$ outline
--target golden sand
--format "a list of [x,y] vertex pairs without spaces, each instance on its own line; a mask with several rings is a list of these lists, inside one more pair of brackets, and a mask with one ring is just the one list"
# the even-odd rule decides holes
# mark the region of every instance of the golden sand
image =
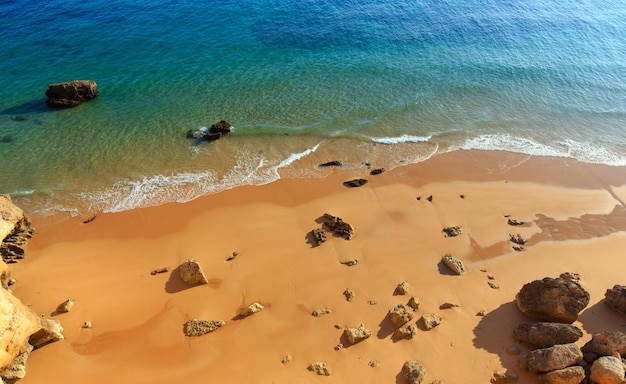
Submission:
[[[84,225],[85,218],[57,216],[31,218],[38,232],[28,245],[27,258],[12,267],[13,293],[37,312],[50,316],[58,304],[71,297],[77,301],[71,312],[54,316],[63,323],[66,339],[31,353],[23,383],[281,383],[395,383],[405,360],[417,360],[427,368],[426,382],[485,384],[496,370],[519,373],[519,383],[535,383],[537,378],[518,369],[518,356],[507,355],[506,348],[517,344],[524,353],[531,347],[513,341],[512,330],[524,319],[512,301],[524,283],[569,271],[581,274],[581,284],[591,293],[591,302],[576,322],[585,332],[581,345],[596,331],[621,329],[624,318],[608,310],[602,301],[607,288],[624,283],[626,236],[626,168],[584,164],[568,159],[540,158],[502,152],[457,151],[371,177],[366,169],[329,169],[328,177],[317,179],[282,179],[265,186],[241,187],[189,202],[103,215]],[[414,321],[427,311],[442,316],[442,324],[430,331],[420,327],[412,340],[394,340],[387,312],[399,303],[407,303],[412,294],[422,301]],[[308,232],[321,226],[319,219],[325,212],[342,218],[356,229],[351,240],[330,236],[327,242],[315,247]],[[199,261],[210,283],[191,287],[181,281],[175,268],[190,257]],[[210,334],[192,338],[183,335],[183,323],[190,319],[225,320],[226,325]],[[373,336],[357,345],[334,348],[345,340],[336,325],[356,327],[363,323]],[[440,260],[448,252],[463,261],[469,271],[463,276],[452,275]],[[254,302],[262,303],[265,310],[243,319],[236,317],[240,310]],[[333,375],[324,378],[306,369],[316,361],[326,362]],[[516,233],[529,240],[523,251],[515,251],[508,237]],[[360,188],[345,188],[342,181],[364,176],[370,182]],[[411,287],[407,296],[393,294],[397,285],[405,280]],[[460,226],[462,235],[446,238],[443,227]],[[333,312],[316,318],[311,311],[328,307]],[[349,303],[342,293],[348,288],[355,292],[355,299]],[[507,224],[509,217],[526,223],[520,227]],[[170,272],[152,275],[151,270],[167,266]],[[444,302],[459,304],[458,308],[438,309]],[[360,262],[348,267],[340,262],[356,259]],[[281,363],[286,354],[292,356],[292,362]],[[489,280],[499,285],[499,290],[489,287]],[[92,328],[82,328],[85,321],[92,322]],[[475,315],[484,308],[487,316]]]

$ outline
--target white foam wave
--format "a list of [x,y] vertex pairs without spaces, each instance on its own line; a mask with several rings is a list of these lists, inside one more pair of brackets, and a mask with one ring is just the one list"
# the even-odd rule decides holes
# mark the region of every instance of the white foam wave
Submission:
[[392,144],[407,143],[411,143],[428,142],[431,138],[431,136],[419,136],[403,134],[403,135],[395,137],[367,137],[374,142],[382,144],[386,144],[390,145]]
[[490,134],[492,135],[482,135],[474,138],[468,139],[459,146],[453,146],[449,149],[503,150],[537,156],[568,157],[581,161],[591,163],[598,163],[616,166],[626,165],[626,157],[623,155],[602,145],[580,142],[572,140],[563,140],[554,142],[550,144],[545,144],[528,138],[524,138],[508,134],[500,135]]
[[299,159],[312,153],[318,148],[319,144],[300,153],[290,154],[287,158],[281,161],[270,161],[258,155],[243,151],[238,152],[237,161],[233,167],[220,177],[213,172],[183,173],[168,175],[157,175],[136,180],[122,181],[102,191],[77,194],[78,197],[89,202],[89,211],[118,212],[136,208],[154,206],[170,202],[187,202],[202,196],[245,185],[260,185],[270,183],[280,178],[278,170],[288,166]]

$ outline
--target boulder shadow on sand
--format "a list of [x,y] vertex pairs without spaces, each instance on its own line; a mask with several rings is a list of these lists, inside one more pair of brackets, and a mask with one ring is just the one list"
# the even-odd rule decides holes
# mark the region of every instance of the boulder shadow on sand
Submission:
[[529,344],[516,342],[513,337],[513,332],[520,323],[529,321],[530,319],[522,314],[518,309],[514,301],[503,304],[483,316],[473,331],[474,335],[473,343],[476,349],[483,349],[492,354],[497,355],[500,360],[502,367],[508,372],[513,372],[519,374],[519,383],[532,382],[536,382],[536,375],[523,371],[518,365],[519,356],[510,355],[506,352],[509,347],[516,344],[522,350],[522,354],[528,352],[533,348]]
[[379,329],[376,336],[380,339],[384,339],[393,335],[395,333],[394,332],[399,328],[395,326],[391,320],[391,316],[390,313],[386,313],[386,315],[383,319],[378,325]]

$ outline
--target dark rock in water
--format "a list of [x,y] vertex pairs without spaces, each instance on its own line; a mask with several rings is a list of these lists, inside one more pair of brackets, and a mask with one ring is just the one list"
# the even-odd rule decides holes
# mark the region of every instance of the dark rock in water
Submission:
[[605,294],[605,303],[612,309],[617,312],[621,314],[626,314],[626,286],[620,285],[614,285],[613,289],[608,289]]
[[222,133],[209,133],[204,135],[201,137],[207,141],[212,141],[217,140],[222,137]]
[[377,168],[379,169],[374,169],[370,171],[370,175],[378,175],[384,172],[386,170],[383,168]]
[[14,140],[12,136],[8,135],[6,135],[0,138],[0,143],[9,143],[13,141]]
[[196,130],[188,130],[185,137],[192,139],[210,141],[214,141],[229,133],[232,129],[232,125],[223,120],[219,122],[212,125],[209,128],[205,127],[200,128]]
[[27,121],[28,119],[26,116],[22,115],[17,115],[12,117],[11,116],[11,120],[18,122],[20,122]]
[[325,167],[336,166],[340,166],[344,165],[339,161],[336,160],[327,162],[319,164],[318,163],[318,167]]
[[577,320],[578,315],[589,303],[590,299],[590,295],[581,285],[576,282],[559,278],[549,278],[547,277],[541,280],[536,280],[530,283],[525,284],[516,296],[516,303],[519,310],[526,315],[541,321],[557,322],[570,324]]
[[53,84],[50,84],[45,94],[48,98],[46,103],[49,107],[56,108],[65,108],[74,107],[85,101],[92,99],[98,96],[99,92],[95,81],[91,80],[75,80],[71,81]]
[[214,124],[209,128],[209,132],[211,133],[215,133],[226,134],[232,131],[232,125],[229,123],[223,120],[220,121]]
[[355,179],[344,182],[343,185],[347,187],[359,187],[366,184],[368,181],[368,180],[360,178],[359,179]]
[[513,335],[516,340],[527,342],[540,348],[544,348],[553,346],[557,344],[564,344],[573,343],[579,340],[583,335],[582,331],[577,327],[570,324],[545,322],[530,323],[526,322],[521,324],[513,331]]

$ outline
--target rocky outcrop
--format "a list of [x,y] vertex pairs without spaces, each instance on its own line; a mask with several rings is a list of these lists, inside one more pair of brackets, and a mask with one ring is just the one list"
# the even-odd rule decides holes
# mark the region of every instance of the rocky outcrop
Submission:
[[612,309],[617,312],[621,314],[626,314],[626,286],[620,285],[614,285],[613,289],[608,289],[605,294],[605,303]]
[[467,271],[466,267],[462,261],[449,254],[447,254],[443,256],[442,260],[445,265],[454,273],[458,275],[462,275],[466,273]]
[[7,263],[14,263],[25,257],[25,252],[24,248],[27,242],[34,234],[34,230],[30,221],[24,214],[22,209],[13,204],[11,197],[7,194],[0,194],[0,252],[3,260]]
[[417,333],[418,328],[416,324],[410,324],[397,329],[394,333],[394,338],[397,339],[410,339],[414,337]]
[[538,375],[539,382],[542,384],[579,384],[585,377],[585,371],[583,367],[579,366],[573,366],[565,368]]
[[536,280],[530,283],[524,285],[520,291],[516,296],[516,303],[519,310],[526,315],[541,321],[567,323],[571,324],[578,318],[578,314],[589,304],[590,296],[588,292],[577,282],[560,278],[549,278],[547,277],[541,280]]
[[514,338],[519,341],[523,341],[533,345],[539,348],[544,348],[553,346],[557,344],[564,344],[573,343],[580,339],[583,335],[582,330],[575,326],[569,324],[559,323],[542,322],[532,323],[526,322],[520,324],[513,332]]
[[621,359],[613,356],[604,356],[597,359],[593,364],[591,368],[590,379],[593,383],[608,384],[622,384],[625,377],[625,371],[624,364]]
[[582,360],[583,354],[581,350],[575,343],[555,345],[551,347],[534,350],[525,355],[520,361],[520,366],[527,371],[538,373],[544,373],[565,368],[576,364]]
[[371,331],[366,328],[364,324],[360,324],[358,327],[352,328],[348,328],[344,329],[344,335],[350,345],[354,345],[363,341],[372,336]]
[[408,361],[404,363],[400,374],[401,382],[407,384],[420,384],[423,380],[426,374],[426,370],[423,365],[415,361]]
[[[39,316],[4,288],[0,288],[0,377],[5,380],[10,381],[23,378],[25,371],[25,362],[30,352],[51,342],[63,339],[62,328],[58,321],[46,319]],[[0,260],[0,270],[6,270],[6,264]]]
[[457,226],[453,226],[451,227],[444,227],[442,230],[443,234],[444,232],[445,237],[455,237],[461,235],[462,233],[461,227]]
[[189,259],[179,266],[179,273],[182,280],[186,283],[190,285],[207,284],[208,281],[201,268],[197,261],[193,259]]
[[46,104],[52,108],[64,108],[75,107],[83,102],[97,97],[99,93],[96,82],[92,80],[74,80],[65,82],[53,84],[49,84],[47,91],[45,93],[47,97]]
[[221,320],[209,320],[191,319],[185,323],[184,332],[186,336],[197,337],[214,331],[225,325],[225,322]]

